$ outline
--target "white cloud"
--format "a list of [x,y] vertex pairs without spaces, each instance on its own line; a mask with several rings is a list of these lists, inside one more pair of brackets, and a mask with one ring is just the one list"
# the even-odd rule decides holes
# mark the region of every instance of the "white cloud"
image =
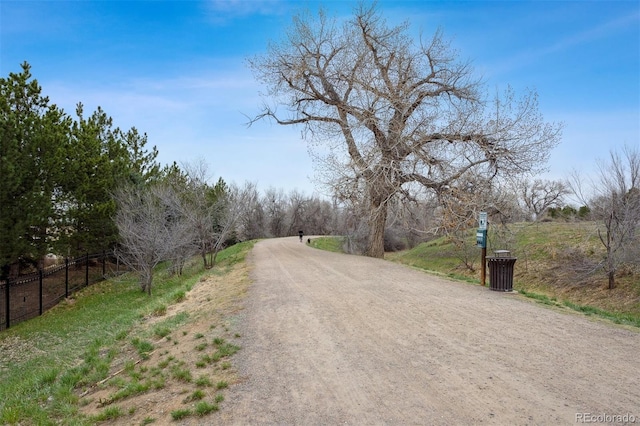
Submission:
[[207,7],[207,17],[211,23],[218,25],[224,25],[229,23],[235,19],[245,17],[256,14],[261,15],[279,15],[285,13],[289,6],[283,0],[254,0],[250,1],[244,0],[210,0],[206,3]]

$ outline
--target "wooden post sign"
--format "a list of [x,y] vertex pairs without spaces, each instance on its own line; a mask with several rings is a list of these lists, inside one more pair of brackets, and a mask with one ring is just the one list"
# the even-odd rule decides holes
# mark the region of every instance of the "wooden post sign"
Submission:
[[487,218],[487,212],[479,212],[479,225],[477,233],[477,241],[478,245],[481,249],[481,285],[484,286],[486,285],[486,257],[487,235],[487,227],[488,223]]

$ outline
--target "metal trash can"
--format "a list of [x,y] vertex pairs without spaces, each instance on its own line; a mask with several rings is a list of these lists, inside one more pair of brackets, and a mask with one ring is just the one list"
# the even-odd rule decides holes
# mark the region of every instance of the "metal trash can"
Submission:
[[513,291],[513,287],[514,265],[517,259],[517,258],[510,256],[510,251],[506,250],[497,250],[494,257],[488,257],[489,277],[489,286],[490,290],[508,292]]

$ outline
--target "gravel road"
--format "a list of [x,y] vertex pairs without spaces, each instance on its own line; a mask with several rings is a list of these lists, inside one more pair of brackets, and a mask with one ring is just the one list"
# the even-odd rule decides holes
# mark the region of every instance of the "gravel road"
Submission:
[[640,333],[579,315],[544,307],[515,294],[495,292],[478,286],[446,280],[383,260],[332,253],[310,248],[294,237],[261,241],[254,248],[248,260],[252,265],[252,284],[238,320],[243,348],[234,358],[242,382],[231,387],[218,419],[224,424],[350,425],[401,424],[451,425],[456,424],[495,424],[506,425],[575,424],[585,420],[640,420]]

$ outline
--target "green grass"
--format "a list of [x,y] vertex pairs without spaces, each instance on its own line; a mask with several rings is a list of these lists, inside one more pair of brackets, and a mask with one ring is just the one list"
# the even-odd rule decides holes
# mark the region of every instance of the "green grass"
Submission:
[[522,289],[518,291],[526,297],[537,301],[542,304],[553,306],[562,306],[562,304],[558,303],[556,298],[550,298],[546,295],[529,292]]
[[102,422],[110,420],[114,420],[124,415],[124,413],[120,407],[114,406],[113,407],[109,407],[105,409],[99,414],[93,417],[92,420],[96,422]]
[[136,380],[129,382],[123,382],[123,386],[117,391],[113,394],[107,400],[103,402],[103,405],[107,405],[117,401],[125,399],[131,396],[140,394],[148,391],[152,387],[150,382],[139,382]]
[[185,403],[202,400],[205,396],[205,392],[201,389],[197,389],[188,396],[183,402]]
[[[169,276],[161,270],[156,273],[151,296],[142,292],[135,277],[127,275],[99,283],[85,289],[69,301],[63,302],[41,316],[18,324],[0,333],[0,424],[24,424],[53,425],[60,424],[89,425],[101,420],[89,418],[79,412],[80,399],[77,395],[107,377],[117,349],[125,342],[130,343],[142,358],[149,357],[154,348],[150,340],[165,336],[169,338],[171,331],[190,320],[187,313],[176,315],[157,323],[145,336],[130,336],[131,330],[150,316],[164,316],[171,304],[180,302],[203,275],[215,273],[215,270],[204,270],[198,258],[184,267],[183,276]],[[164,379],[161,375],[154,379],[139,380],[138,371],[130,379],[120,382],[120,390],[110,398],[116,400],[145,389],[162,387]],[[242,261],[254,242],[246,242],[231,247],[219,253],[217,262],[221,269]],[[101,415],[107,420],[126,414],[108,406]],[[184,381],[191,381],[189,373],[176,369],[172,373]]]
[[217,404],[211,404],[205,401],[201,401],[196,404],[195,411],[196,415],[201,416],[207,415],[208,414],[219,410],[219,408]]
[[205,376],[200,376],[195,380],[195,384],[200,387],[208,387],[212,386],[212,383],[209,377]]
[[318,238],[315,238],[311,240],[310,246],[319,249],[332,252],[342,253],[344,252],[343,247],[344,242],[344,238],[340,237],[322,237]]
[[560,302],[554,297],[550,297],[546,295],[531,292],[521,289],[519,293],[542,304],[552,306],[561,307],[565,307],[589,316],[593,316],[609,320],[617,324],[629,325],[637,327],[640,327],[640,317],[634,315],[621,313],[611,312],[591,306],[577,304],[567,300]]
[[232,266],[240,262],[244,261],[249,250],[255,243],[255,241],[249,241],[236,244],[218,253],[216,260],[216,264],[220,264],[223,263],[227,266]]
[[446,238],[441,238],[433,241],[421,244],[410,250],[399,252],[385,254],[385,258],[392,261],[409,265],[420,269],[445,275],[455,279],[468,278],[463,276],[460,259],[456,256],[455,247],[448,242]]
[[178,409],[180,410],[175,410],[171,412],[172,419],[175,420],[180,420],[190,416],[193,414],[191,410],[187,409]]
[[154,350],[154,345],[150,342],[146,340],[142,340],[137,337],[131,340],[132,345],[137,351],[140,356],[144,359],[148,358],[150,352]]
[[151,314],[152,316],[156,316],[158,317],[166,315],[167,306],[164,304],[160,304],[160,305],[152,307]]
[[170,317],[156,324],[152,330],[155,337],[160,337],[160,338],[168,336],[171,332],[179,326],[186,323],[189,318],[189,314],[185,312],[182,312],[178,314]]
[[186,292],[183,290],[178,290],[171,296],[171,300],[175,303],[178,303],[184,301],[186,298]]
[[622,324],[640,327],[640,318],[634,315],[619,313],[612,313],[595,307],[584,305],[577,305],[569,301],[564,301],[563,303],[566,307],[585,314],[586,315],[593,315],[598,317],[607,319],[617,324]]
[[181,366],[175,366],[172,370],[172,377],[178,380],[188,383],[192,382],[192,376],[191,372],[188,368]]
[[[29,350],[25,357],[13,357],[5,365],[6,357],[0,361],[3,368],[0,389],[0,424],[14,424],[29,421],[35,424],[54,424],[56,419],[76,415],[75,401],[68,396],[69,388],[80,387],[106,377],[110,360],[108,350],[102,355],[100,351],[122,336],[139,317],[138,307],[148,301],[148,296],[142,293],[134,278],[99,283],[88,289],[86,296],[76,298],[74,304],[63,303],[44,315],[22,323],[1,333],[0,340],[13,343],[9,350],[20,351],[20,345],[28,345]],[[61,373],[53,380],[53,372],[57,370]],[[162,288],[160,284],[157,297],[162,297]]]

